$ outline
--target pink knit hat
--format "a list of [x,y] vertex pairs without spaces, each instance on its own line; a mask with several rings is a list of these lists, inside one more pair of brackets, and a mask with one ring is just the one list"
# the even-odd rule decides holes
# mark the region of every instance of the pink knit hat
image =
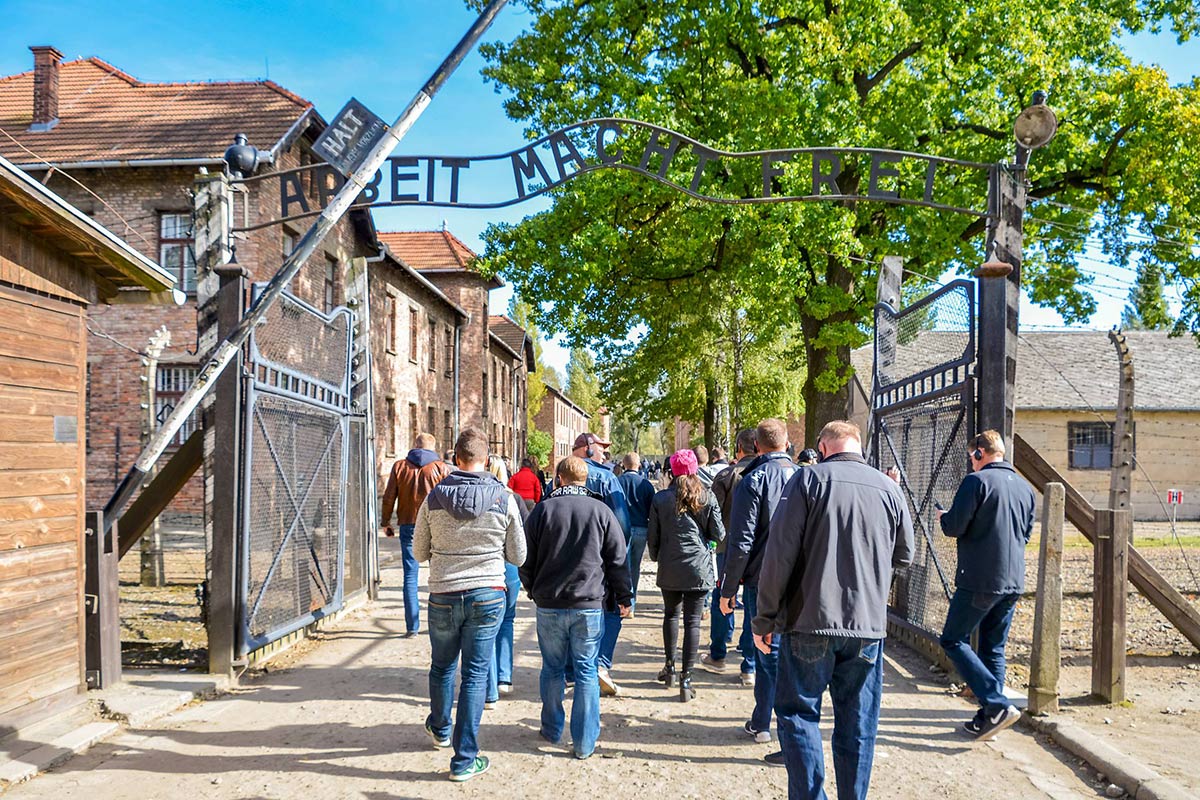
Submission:
[[674,453],[670,458],[670,465],[673,476],[688,475],[696,475],[698,472],[698,463],[694,452],[690,449],[683,449]]

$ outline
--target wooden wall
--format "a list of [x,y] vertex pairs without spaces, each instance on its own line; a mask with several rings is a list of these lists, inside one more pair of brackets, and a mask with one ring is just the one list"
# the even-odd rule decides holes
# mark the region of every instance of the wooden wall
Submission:
[[60,705],[75,701],[83,691],[83,554],[82,550],[86,364],[86,310],[81,306],[0,285],[0,676],[0,737]]

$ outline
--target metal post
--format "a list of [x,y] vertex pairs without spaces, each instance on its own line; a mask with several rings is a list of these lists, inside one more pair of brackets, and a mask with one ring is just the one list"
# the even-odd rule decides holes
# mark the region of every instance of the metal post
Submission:
[[121,681],[121,645],[120,640],[118,559],[116,546],[118,531],[116,526],[106,532],[102,527],[103,511],[91,511],[86,514],[85,557],[85,670],[86,682],[89,689],[103,689]]
[[[209,672],[215,674],[232,675],[236,652],[238,622],[238,534],[240,530],[240,474],[242,393],[241,388],[241,356],[238,352],[234,370],[227,370],[218,378],[211,412],[212,428],[210,472],[211,500],[208,507],[211,527],[210,576],[208,586],[206,623],[208,638]],[[237,326],[243,315],[248,271],[234,262],[214,268],[220,283],[215,305],[217,336],[221,339]]]
[[365,528],[366,581],[370,598],[377,599],[380,580],[378,552],[378,507],[373,384],[374,367],[372,362],[371,335],[370,260],[361,257],[352,259],[346,286],[347,304],[356,314],[352,360],[351,399],[353,410],[365,416],[364,433],[363,464],[349,464],[350,469],[363,469],[363,489],[367,505],[360,518]]
[[1058,683],[1061,655],[1062,557],[1065,510],[1065,489],[1062,483],[1048,483],[1044,489],[1039,558],[1038,585],[1035,606],[1028,701],[1030,713],[1039,715],[1058,711]]
[[[143,380],[146,384],[145,407],[141,442],[143,446],[148,442],[156,427],[156,388],[158,363],[163,350],[170,344],[171,332],[164,326],[150,337],[143,362],[145,370]],[[166,583],[165,568],[161,529],[157,515],[147,533],[140,538],[140,582],[142,586],[159,587]],[[152,479],[158,468],[154,468],[148,474]]]
[[1126,634],[1126,591],[1129,532],[1132,527],[1132,513],[1128,510],[1098,509],[1096,513],[1096,530],[1093,593],[1093,638],[1092,693],[1110,703],[1119,703],[1125,700]]
[[169,417],[142,451],[105,506],[105,521],[108,526],[117,519],[167,445],[215,384],[216,380],[238,356],[254,327],[266,314],[309,258],[371,181],[376,172],[430,103],[434,96],[492,23],[508,0],[492,0],[457,45],[413,98],[391,127],[380,137],[297,244],[278,271],[266,285],[244,318],[224,336],[199,371],[196,381],[183,395]]
[[1026,202],[1026,172],[1023,165],[1000,163],[993,168],[989,187],[990,209],[994,215],[985,247],[991,259],[1008,263],[1013,269],[1006,277],[981,278],[979,282],[979,309],[978,430],[998,430],[1007,442],[1011,442],[1013,427],[1016,371],[1016,354],[1023,246],[1023,218]]

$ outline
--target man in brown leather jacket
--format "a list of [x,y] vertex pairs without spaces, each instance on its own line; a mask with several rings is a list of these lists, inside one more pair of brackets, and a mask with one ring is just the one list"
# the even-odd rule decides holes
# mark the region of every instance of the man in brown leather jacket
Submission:
[[452,467],[441,460],[436,451],[435,439],[431,434],[423,433],[416,437],[415,446],[404,459],[396,461],[391,471],[383,497],[381,520],[387,536],[395,535],[390,523],[395,508],[400,533],[404,579],[403,590],[407,636],[414,636],[419,629],[419,606],[417,589],[418,585],[419,566],[413,554],[413,537],[418,510],[431,490],[453,471]]

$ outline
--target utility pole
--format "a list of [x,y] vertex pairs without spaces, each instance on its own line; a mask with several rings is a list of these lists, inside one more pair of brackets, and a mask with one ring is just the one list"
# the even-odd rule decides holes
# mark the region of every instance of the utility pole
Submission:
[[1017,336],[1023,250],[1023,219],[1026,203],[1026,168],[1020,157],[1016,163],[994,165],[990,179],[989,204],[993,217],[985,247],[989,257],[987,265],[1004,264],[1011,268],[1004,274],[987,277],[988,273],[980,269],[979,292],[978,384],[978,430],[998,430],[1009,444],[1012,440],[1015,394]]

